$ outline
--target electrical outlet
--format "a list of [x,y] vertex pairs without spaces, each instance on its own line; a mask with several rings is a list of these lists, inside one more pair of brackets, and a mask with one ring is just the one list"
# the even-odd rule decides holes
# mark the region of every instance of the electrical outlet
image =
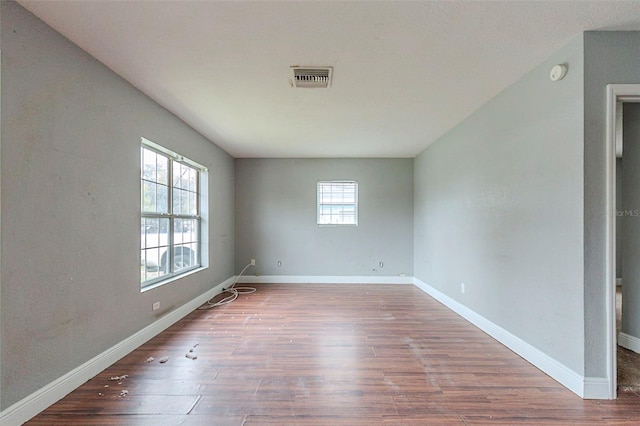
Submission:
[[255,266],[256,264],[256,263],[255,259],[251,259],[250,264],[251,266]]
[[461,293],[465,293],[465,284],[463,283],[461,283]]
[[280,267],[282,266],[282,262],[281,261],[277,261],[277,266]]
[[160,302],[154,302],[152,306],[152,310],[155,311],[159,309],[160,309]]

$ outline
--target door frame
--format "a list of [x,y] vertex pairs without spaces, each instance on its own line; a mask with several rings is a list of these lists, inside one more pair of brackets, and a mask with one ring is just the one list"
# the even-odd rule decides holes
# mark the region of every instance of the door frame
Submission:
[[607,330],[606,334],[607,346],[607,369],[609,388],[609,398],[614,400],[617,396],[617,359],[616,310],[616,227],[616,133],[616,122],[618,105],[631,102],[640,103],[640,84],[610,84],[605,87],[607,91],[606,120],[606,201],[606,236],[605,249],[606,253],[605,268],[606,277],[605,281],[606,289],[606,319]]

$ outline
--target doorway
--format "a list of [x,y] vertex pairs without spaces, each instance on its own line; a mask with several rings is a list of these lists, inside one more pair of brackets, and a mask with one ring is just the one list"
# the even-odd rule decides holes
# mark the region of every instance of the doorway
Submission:
[[640,264],[637,260],[640,255],[640,194],[637,189],[640,185],[640,103],[618,103],[616,122],[616,294],[617,377],[617,391],[638,393],[640,389],[640,337],[640,294]]
[[[640,278],[640,270],[621,256],[622,264],[618,263],[619,255],[636,249],[635,244],[640,250],[640,238],[636,243],[631,239],[622,238],[622,245],[615,249],[621,237],[616,238],[619,213],[627,214],[624,206],[628,206],[640,200],[634,200],[635,195],[622,189],[621,194],[616,194],[620,177],[623,189],[626,174],[627,186],[637,178],[640,183],[640,166],[632,173],[634,168],[628,167],[625,174],[618,175],[625,171],[623,159],[621,163],[618,158],[623,156],[622,137],[621,133],[624,123],[624,118],[621,114],[625,103],[640,103],[640,85],[607,85],[606,148],[606,200],[607,214],[606,227],[607,231],[606,246],[606,281],[607,339],[609,349],[607,357],[609,390],[609,398],[616,398],[618,389],[618,363],[621,368],[621,385],[626,389],[634,379],[635,373],[630,367],[635,367],[636,361],[640,361],[640,356],[636,357],[640,350],[640,340],[632,337],[640,335],[640,331],[634,329],[635,325],[625,319],[636,317],[629,301],[637,297],[640,302],[640,285],[636,291],[630,283],[636,273]],[[621,222],[624,232],[628,232],[624,228],[631,224],[640,230],[640,217],[635,217],[635,222],[627,221]],[[637,157],[640,165],[640,144],[633,144],[638,146],[633,153],[630,148],[629,157]],[[617,279],[620,271],[628,278],[626,289],[624,278],[621,283]],[[621,313],[620,322],[621,331],[618,336],[618,313]],[[622,195],[622,204],[617,204],[617,195]],[[633,216],[635,209],[629,209],[629,216]],[[640,380],[640,365],[638,365],[637,372]],[[640,119],[640,109],[634,106],[637,112]],[[618,342],[626,349],[618,349]],[[617,283],[622,284],[619,294]],[[622,309],[617,309],[619,301]],[[619,360],[617,352],[622,352]],[[637,388],[640,390],[640,381]]]

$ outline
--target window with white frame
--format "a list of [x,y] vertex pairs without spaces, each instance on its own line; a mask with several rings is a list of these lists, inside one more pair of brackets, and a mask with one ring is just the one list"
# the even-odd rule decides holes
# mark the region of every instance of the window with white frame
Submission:
[[140,280],[141,289],[200,267],[200,240],[201,219],[200,212],[200,180],[205,168],[192,161],[143,138],[141,149],[141,222],[140,255],[141,273]]
[[358,183],[355,181],[319,181],[317,184],[317,225],[358,225]]

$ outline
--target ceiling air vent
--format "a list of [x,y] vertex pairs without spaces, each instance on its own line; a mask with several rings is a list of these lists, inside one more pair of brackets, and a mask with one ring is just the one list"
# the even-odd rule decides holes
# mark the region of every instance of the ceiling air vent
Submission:
[[327,88],[330,86],[332,75],[332,67],[304,67],[292,66],[291,68],[293,72],[293,87],[300,88]]

